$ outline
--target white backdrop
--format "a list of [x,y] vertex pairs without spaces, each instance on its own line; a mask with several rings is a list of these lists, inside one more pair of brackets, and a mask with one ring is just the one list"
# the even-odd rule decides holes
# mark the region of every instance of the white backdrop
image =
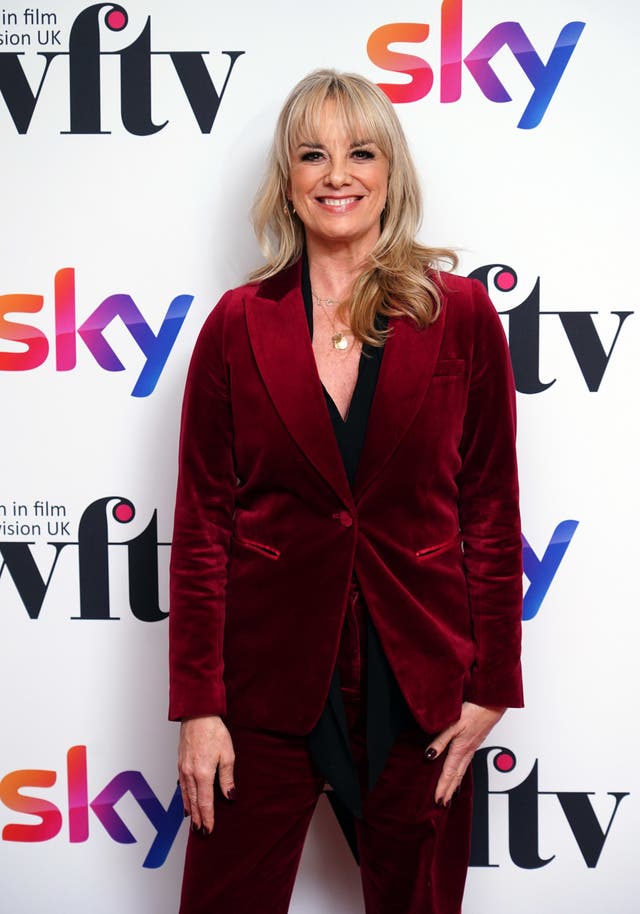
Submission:
[[[149,0],[119,7],[54,0],[44,8],[6,4],[0,11],[0,144],[1,168],[0,376],[3,409],[0,490],[0,674],[3,696],[0,753],[1,911],[171,914],[176,908],[186,829],[174,797],[176,725],[166,723],[167,575],[180,399],[189,355],[202,322],[225,288],[239,284],[260,258],[247,219],[278,109],[293,82],[317,65],[356,70],[381,83],[409,83],[408,94],[423,95],[430,65],[435,81],[427,95],[397,104],[425,186],[425,241],[458,247],[464,274],[489,266],[489,289],[508,329],[519,387],[519,441],[528,572],[524,654],[527,708],[503,719],[477,766],[488,777],[465,900],[464,914],[579,910],[585,914],[633,914],[637,909],[638,747],[634,708],[638,634],[634,536],[639,505],[637,478],[638,292],[633,271],[637,242],[639,128],[637,114],[639,8],[629,0],[562,0],[544,4],[513,0],[411,0],[352,8],[334,0],[310,8],[288,0],[219,4]],[[361,910],[356,869],[326,801],[322,799],[307,843],[291,909],[294,914],[353,914]],[[489,99],[487,64],[454,62],[458,35],[464,58],[487,36],[508,41],[489,62],[509,102]],[[385,45],[420,58],[410,77],[388,72],[380,47],[366,54],[370,34],[396,22],[417,24],[387,32]],[[560,76],[537,125],[518,126],[534,92],[552,86]],[[444,77],[445,95],[461,77],[460,99],[442,102],[441,35],[451,64]],[[524,33],[539,56],[522,57]],[[576,44],[561,75],[555,63]],[[214,114],[211,80],[221,98],[215,118]]]

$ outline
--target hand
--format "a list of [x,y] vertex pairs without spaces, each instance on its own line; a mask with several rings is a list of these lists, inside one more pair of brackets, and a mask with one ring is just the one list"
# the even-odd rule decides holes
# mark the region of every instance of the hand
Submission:
[[468,702],[463,702],[460,719],[440,733],[430,744],[425,753],[425,757],[430,761],[438,757],[446,750],[447,754],[436,788],[435,799],[437,804],[447,806],[458,788],[475,752],[507,709],[484,707]]
[[235,758],[230,733],[219,716],[188,718],[181,723],[178,757],[179,780],[186,814],[191,816],[193,830],[204,829],[204,833],[211,834],[214,824],[214,810],[213,793],[216,770],[221,791],[229,799],[233,799],[235,794],[234,781],[234,764]]

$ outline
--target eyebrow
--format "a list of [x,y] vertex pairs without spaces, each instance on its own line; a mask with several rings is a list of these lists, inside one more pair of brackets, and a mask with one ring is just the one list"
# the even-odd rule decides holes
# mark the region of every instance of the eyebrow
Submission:
[[[298,145],[297,149],[304,148],[326,150],[327,147],[320,143],[314,142],[303,142]],[[351,143],[349,147],[351,149],[357,148],[369,145],[376,145],[374,140],[368,139],[361,140],[356,140]]]

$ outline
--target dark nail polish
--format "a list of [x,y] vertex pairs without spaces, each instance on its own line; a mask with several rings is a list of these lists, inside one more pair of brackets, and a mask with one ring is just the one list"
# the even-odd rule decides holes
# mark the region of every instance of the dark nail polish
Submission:
[[199,830],[200,835],[204,837],[208,836],[209,832],[205,825],[202,825]]
[[188,810],[186,809],[184,809],[184,818],[187,818],[190,814]]
[[450,802],[452,801],[448,800],[443,804],[445,808],[449,808],[450,804]]
[[231,801],[232,801],[236,800],[237,796],[237,792],[235,787],[231,787],[233,788],[230,788],[227,794],[227,799]]
[[437,755],[437,751],[432,747],[425,750],[424,757],[425,761],[431,761],[435,759]]
[[460,785],[455,789],[454,794],[455,795],[456,795],[460,794],[461,790],[461,786]]
[[191,827],[192,832],[194,833],[198,833],[199,831],[199,829],[195,822],[192,822]]

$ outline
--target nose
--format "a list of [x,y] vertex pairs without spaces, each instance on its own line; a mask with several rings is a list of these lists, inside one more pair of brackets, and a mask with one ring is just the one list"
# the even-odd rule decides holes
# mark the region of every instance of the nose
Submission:
[[330,159],[329,167],[325,176],[325,183],[336,189],[340,188],[346,184],[350,184],[352,180],[348,166],[348,161],[340,158]]

